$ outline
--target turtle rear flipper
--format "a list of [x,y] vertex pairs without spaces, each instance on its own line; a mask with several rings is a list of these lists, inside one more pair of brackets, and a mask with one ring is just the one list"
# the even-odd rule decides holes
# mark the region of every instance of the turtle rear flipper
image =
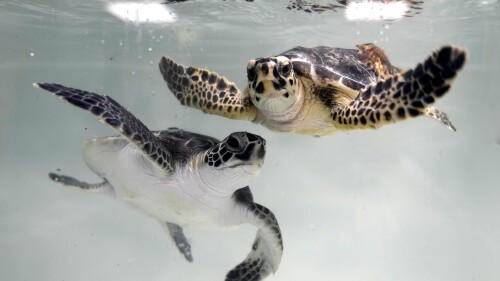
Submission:
[[237,281],[250,280],[255,281],[262,280],[269,275],[277,270],[280,263],[283,252],[283,245],[280,228],[274,214],[268,208],[253,202],[247,205],[248,215],[250,223],[258,227],[258,231],[250,252],[247,256],[247,258],[226,274],[226,281]]
[[53,173],[49,173],[48,175],[50,179],[54,181],[62,184],[66,186],[72,186],[77,187],[82,190],[96,192],[113,193],[114,191],[112,186],[108,183],[105,178],[103,182],[97,183],[90,183],[84,182],[72,177],[64,175]]
[[235,85],[226,78],[216,73],[211,71],[190,66],[183,66],[174,62],[171,58],[162,57],[159,64],[160,71],[168,87],[179,101],[184,105],[199,109],[206,113],[213,114],[234,119],[250,120],[251,121],[255,119],[257,110],[253,105],[248,95],[242,95],[240,91]]
[[369,87],[358,96],[355,100],[343,105],[334,105],[331,113],[331,117],[338,127],[343,129],[362,128],[376,128],[382,125],[421,115],[426,115],[438,120],[454,131],[454,128],[446,114],[430,106],[437,100],[449,91],[450,86],[458,71],[462,69],[466,59],[466,51],[459,47],[445,46],[435,52],[422,63],[418,64],[415,68],[388,78]]
[[166,223],[162,223],[162,225],[166,231],[167,232],[168,232],[170,236],[176,245],[176,246],[181,253],[186,259],[188,261],[193,263],[193,259],[191,251],[191,246],[187,239],[181,226],[173,223],[167,222]]

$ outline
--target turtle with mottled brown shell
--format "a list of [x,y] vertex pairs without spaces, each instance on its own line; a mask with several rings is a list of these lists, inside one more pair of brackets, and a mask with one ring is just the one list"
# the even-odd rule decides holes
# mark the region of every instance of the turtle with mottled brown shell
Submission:
[[466,62],[466,51],[460,47],[445,46],[432,53],[427,59],[412,69],[404,71],[392,65],[384,51],[373,44],[363,44],[354,49],[334,48],[322,46],[313,48],[295,47],[276,56],[255,59],[248,62],[247,69],[248,82],[244,90],[240,91],[234,83],[214,72],[191,66],[183,66],[166,57],[162,57],[159,64],[160,70],[168,87],[183,105],[200,109],[204,112],[230,118],[247,120],[264,125],[273,131],[290,132],[314,135],[326,135],[342,130],[365,129],[374,129],[383,125],[422,115],[436,119],[454,131],[454,127],[445,113],[433,107],[434,102],[448,91],[453,80]]

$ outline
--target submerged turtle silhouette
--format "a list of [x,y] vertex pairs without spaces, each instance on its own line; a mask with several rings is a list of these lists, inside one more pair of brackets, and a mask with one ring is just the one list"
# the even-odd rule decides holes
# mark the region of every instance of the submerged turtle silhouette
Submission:
[[414,68],[404,72],[392,65],[382,49],[372,44],[364,44],[355,49],[332,48],[323,46],[312,48],[296,47],[273,57],[260,58],[248,61],[247,70],[248,84],[242,92],[231,82],[217,73],[191,66],[183,66],[166,57],[161,58],[159,68],[168,87],[182,105],[197,108],[204,112],[234,119],[247,120],[261,124],[274,131],[289,132],[314,135],[326,135],[342,130],[365,129],[374,129],[386,124],[421,115],[429,116],[441,122],[451,129],[455,130],[446,114],[433,107],[434,102],[448,91],[458,71],[462,69],[466,59],[465,49],[451,46],[444,46],[430,55],[425,61]]
[[261,280],[277,270],[281,260],[283,247],[280,229],[274,214],[267,208],[254,202],[252,194],[248,186],[252,179],[257,176],[264,162],[265,152],[265,141],[262,137],[245,132],[232,133],[222,141],[203,135],[175,129],[160,131],[150,131],[145,125],[111,97],[49,83],[36,83],[35,86],[48,91],[64,100],[97,116],[100,121],[108,124],[118,131],[120,135],[87,140],[84,144],[83,152],[86,163],[90,169],[103,179],[102,183],[90,184],[68,176],[50,173],[50,178],[65,185],[75,186],[81,189],[107,193],[157,219],[171,235],[177,247],[187,260],[192,261],[191,248],[181,226],[222,227],[249,223],[259,228],[251,250],[246,259],[230,271],[226,276],[226,280]]

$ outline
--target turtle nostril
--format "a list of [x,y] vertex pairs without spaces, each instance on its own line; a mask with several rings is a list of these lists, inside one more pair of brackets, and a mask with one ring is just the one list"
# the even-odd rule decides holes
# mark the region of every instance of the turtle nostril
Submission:
[[261,65],[261,70],[265,76],[266,75],[269,73],[269,65],[268,67],[267,63],[265,63]]
[[251,142],[257,141],[258,140],[258,136],[257,136],[253,134],[248,133],[247,136],[248,140]]

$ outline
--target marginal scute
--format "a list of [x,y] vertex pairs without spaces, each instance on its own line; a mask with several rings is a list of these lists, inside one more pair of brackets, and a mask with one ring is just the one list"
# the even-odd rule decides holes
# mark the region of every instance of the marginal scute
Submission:
[[209,84],[214,84],[217,80],[217,76],[215,74],[211,73],[209,76],[208,81]]
[[421,113],[421,112],[417,110],[412,108],[408,108],[408,113],[409,111],[410,116],[414,117],[420,115]]
[[397,110],[397,114],[399,118],[405,118],[405,109],[401,107],[400,106]]
[[203,81],[207,81],[209,76],[208,72],[205,70],[203,70],[201,74],[201,77]]
[[451,63],[451,68],[456,72],[460,70],[463,66],[465,62],[466,58],[466,57],[465,53],[460,53]]
[[385,116],[386,121],[391,121],[392,119],[391,113],[389,111],[385,111],[384,114],[384,118]]
[[183,74],[184,72],[184,67],[183,69],[182,65],[177,65],[177,67],[176,72],[180,74]]
[[424,70],[423,69],[422,64],[418,64],[416,68],[414,70],[413,77],[419,77],[423,75],[424,74]]
[[238,92],[237,88],[233,85],[232,84],[229,90],[232,95],[234,95]]
[[439,51],[436,59],[436,63],[439,65],[442,65],[447,64],[451,56],[452,50],[453,49],[449,46],[446,46]]
[[96,115],[101,115],[104,111],[105,110],[101,107],[99,107],[95,106],[97,107],[92,107],[91,110],[91,112],[95,114]]
[[445,86],[435,91],[435,95],[438,97],[441,97],[443,95],[449,90],[450,86],[448,85]]
[[423,101],[427,104],[431,104],[434,103],[435,99],[431,96],[426,96],[428,97],[424,97]]
[[194,70],[196,69],[192,67],[188,67],[186,70],[186,73],[191,76],[192,75],[194,74],[196,70]]
[[227,85],[223,79],[221,79],[217,85],[217,89],[220,91],[225,90],[227,86]]
[[360,119],[361,124],[366,125],[367,121],[365,117],[366,116],[361,116]]

